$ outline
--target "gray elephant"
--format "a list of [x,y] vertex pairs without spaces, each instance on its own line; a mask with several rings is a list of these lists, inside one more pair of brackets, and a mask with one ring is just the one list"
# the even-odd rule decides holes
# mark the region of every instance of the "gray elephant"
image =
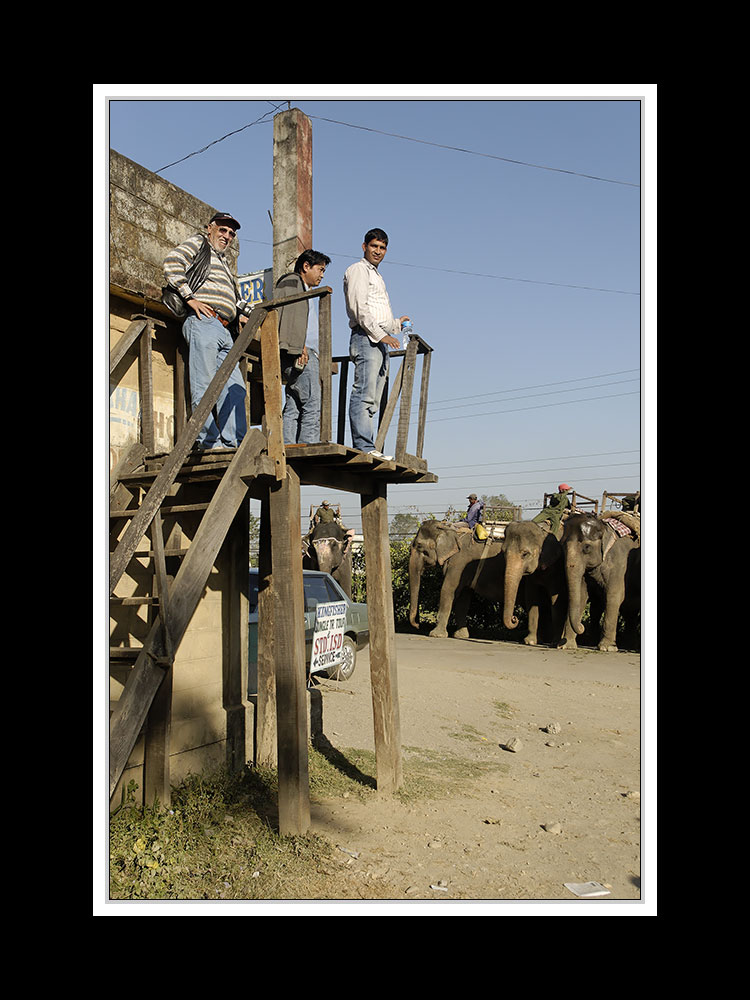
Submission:
[[[591,597],[593,623],[598,624],[603,608],[604,616],[598,646],[601,651],[615,651],[618,617],[621,613],[630,626],[640,609],[640,543],[631,535],[620,535],[602,520],[589,514],[574,514],[566,522],[561,542],[563,549],[569,596],[568,603],[569,623],[574,633],[581,635],[584,630],[581,620],[587,597]],[[566,640],[565,648],[575,648],[575,637],[570,641]]]
[[567,612],[567,586],[562,547],[555,535],[534,521],[513,521],[506,525],[503,546],[505,565],[503,622],[508,629],[516,628],[518,624],[515,609],[521,584],[525,585],[525,603],[529,616],[529,633],[524,640],[525,644],[536,645],[539,634],[539,616],[542,609],[550,618],[549,641],[557,645],[565,629],[574,643],[575,636],[569,623]]
[[352,594],[352,556],[351,533],[337,521],[317,523],[310,533],[302,538],[303,556],[303,568],[323,571],[331,574],[351,600]]
[[[471,532],[461,532],[446,522],[431,520],[423,523],[411,544],[409,564],[410,592],[410,624],[418,629],[418,599],[422,572],[426,566],[439,565],[444,569],[436,625],[430,633],[431,637],[446,637],[448,621],[452,611],[456,626],[454,638],[469,638],[466,621],[473,591],[491,601],[502,602],[504,593],[505,561],[502,542],[489,540],[485,542],[476,541]],[[536,621],[530,617],[531,642],[536,643]]]

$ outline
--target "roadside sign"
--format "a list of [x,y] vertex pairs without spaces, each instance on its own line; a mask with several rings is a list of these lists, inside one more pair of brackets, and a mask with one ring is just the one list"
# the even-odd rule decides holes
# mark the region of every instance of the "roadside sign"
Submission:
[[310,669],[310,673],[322,671],[336,665],[340,661],[342,652],[347,606],[343,601],[334,603],[319,603],[316,608],[316,619],[313,640]]

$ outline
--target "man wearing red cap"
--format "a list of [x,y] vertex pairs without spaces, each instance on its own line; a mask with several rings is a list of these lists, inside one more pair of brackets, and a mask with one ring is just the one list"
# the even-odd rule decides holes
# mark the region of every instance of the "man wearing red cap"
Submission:
[[537,523],[549,522],[549,529],[551,533],[557,534],[564,511],[571,506],[568,494],[572,488],[567,484],[563,483],[558,485],[558,492],[550,497],[547,506],[531,520]]
[[[249,303],[241,299],[234,276],[226,259],[226,251],[241,226],[231,214],[219,212],[212,217],[203,233],[196,234],[177,247],[164,260],[164,273],[168,286],[178,294],[184,306],[177,316],[184,315],[182,334],[189,347],[188,366],[192,408],[196,409],[213,378],[233,344],[232,330],[241,315],[248,316],[251,308]],[[232,373],[217,402],[196,440],[196,449],[237,448],[247,431],[245,409],[245,385],[238,365]]]

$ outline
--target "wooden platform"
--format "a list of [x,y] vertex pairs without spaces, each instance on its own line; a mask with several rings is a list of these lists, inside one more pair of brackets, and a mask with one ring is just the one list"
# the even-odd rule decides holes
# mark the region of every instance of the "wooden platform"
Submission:
[[[412,483],[436,483],[439,477],[428,471],[427,462],[414,456],[407,455],[404,463],[379,459],[371,455],[337,443],[285,445],[286,459],[293,467],[303,485],[313,485],[362,494],[376,493],[374,487]],[[222,449],[204,453],[192,452],[176,477],[177,482],[208,482],[221,479],[235,454],[236,449]],[[168,456],[164,453],[145,457],[143,468],[121,477],[122,484],[148,486],[159,472]],[[269,466],[269,476],[274,470]]]

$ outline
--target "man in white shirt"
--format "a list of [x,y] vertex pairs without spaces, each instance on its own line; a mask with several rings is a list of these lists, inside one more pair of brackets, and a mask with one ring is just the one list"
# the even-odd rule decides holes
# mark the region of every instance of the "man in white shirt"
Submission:
[[375,421],[389,368],[389,347],[398,349],[402,344],[396,339],[407,316],[394,318],[385,283],[377,268],[387,252],[388,236],[382,229],[372,229],[365,235],[363,246],[364,257],[346,270],[344,277],[344,293],[351,331],[350,342],[350,357],[355,366],[354,381],[350,398],[349,415],[353,447],[379,458],[389,458],[375,449]]

